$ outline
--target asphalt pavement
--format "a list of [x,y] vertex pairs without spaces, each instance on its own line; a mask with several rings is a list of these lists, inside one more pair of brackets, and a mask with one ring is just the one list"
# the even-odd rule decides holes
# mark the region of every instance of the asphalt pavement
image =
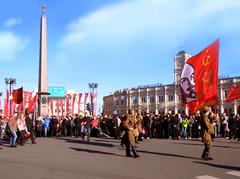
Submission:
[[214,141],[214,145],[211,151],[211,156],[215,159],[212,161],[205,161],[200,158],[203,149],[203,145],[200,140],[177,140],[155,139],[145,140],[137,144],[137,151],[141,158],[131,158],[125,157],[125,150],[121,148],[119,140],[100,138],[91,138],[91,142],[82,141],[81,138],[65,137],[67,138],[60,137],[58,138],[37,138],[37,144],[32,144],[28,141],[24,146],[20,146],[13,148],[8,147],[7,143],[0,144],[0,179],[60,179],[83,178],[96,179],[100,178],[109,179],[121,178],[142,179],[195,179],[236,179],[240,178],[240,142],[237,141],[223,140],[218,139]]

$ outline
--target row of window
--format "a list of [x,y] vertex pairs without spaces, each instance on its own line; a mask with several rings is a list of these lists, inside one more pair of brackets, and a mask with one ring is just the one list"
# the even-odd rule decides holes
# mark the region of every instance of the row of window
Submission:
[[[167,95],[167,99],[164,98],[164,95],[162,95],[158,96],[158,101],[159,103],[164,102],[171,102],[175,100],[173,94],[169,94],[171,95]],[[142,96],[141,98],[141,102],[143,103],[147,103],[147,99],[149,100],[149,103],[155,103],[155,96],[150,96],[147,98],[147,96]],[[112,104],[116,105],[116,106],[120,105],[124,105],[124,101],[123,97],[120,101],[118,100],[115,101],[115,104],[114,103],[113,101],[107,102],[106,101],[106,106],[109,107],[114,105]],[[137,96],[133,96],[132,99],[132,104],[138,104],[138,98]],[[224,90],[223,98],[226,98],[228,95],[228,90]],[[181,101],[181,95],[178,95],[178,100]]]
[[[165,100],[164,96],[158,96],[158,100],[159,104],[161,102],[168,102],[166,101],[170,102],[174,101],[174,96],[172,93],[171,95],[167,95],[167,99]],[[148,96],[149,103],[155,103],[155,98],[154,96],[150,96],[149,98]],[[142,104],[143,103],[147,103],[147,96],[143,96],[141,99]],[[134,98],[136,100],[133,100],[133,104],[139,103],[138,102],[137,97],[136,99]],[[181,96],[179,95],[178,94],[178,98],[179,102],[181,100]]]
[[124,105],[124,100],[122,99],[121,101],[117,100],[115,102],[111,101],[110,102],[106,102],[106,106],[109,107],[114,105],[112,104],[117,105]]

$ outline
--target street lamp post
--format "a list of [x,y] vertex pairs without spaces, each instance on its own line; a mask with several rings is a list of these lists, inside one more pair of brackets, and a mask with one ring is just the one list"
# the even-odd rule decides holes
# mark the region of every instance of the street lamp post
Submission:
[[9,85],[10,101],[10,115],[9,115],[11,118],[12,111],[11,107],[12,109],[12,85],[15,84],[16,84],[16,79],[12,78],[5,78],[5,81],[6,85]]
[[88,84],[89,86],[90,91],[91,105],[91,109],[90,107],[91,111],[90,109],[91,112],[90,112],[93,116],[97,114],[94,113],[96,113],[97,105],[97,98],[96,94],[97,96],[97,92],[98,84],[96,83],[90,83]]

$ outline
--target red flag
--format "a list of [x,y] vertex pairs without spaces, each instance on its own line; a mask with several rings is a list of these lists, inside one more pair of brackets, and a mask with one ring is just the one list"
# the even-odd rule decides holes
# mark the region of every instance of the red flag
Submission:
[[13,103],[11,107],[12,107],[11,110],[11,116],[14,114],[16,106],[16,103]]
[[72,107],[72,114],[74,114],[74,105],[77,94],[73,94],[73,98]]
[[219,50],[219,38],[216,41],[195,56],[189,58],[186,62],[183,69],[181,76],[181,82],[180,86],[182,95],[182,100],[184,104],[188,104],[191,114],[194,114],[198,110],[204,105],[212,106],[218,104],[218,72]]
[[26,106],[26,103],[28,95],[28,91],[24,91],[23,103],[23,107],[25,110]]
[[23,108],[23,102],[19,104],[17,108],[18,113],[22,112]]
[[49,102],[50,104],[50,109],[53,117],[53,100],[52,98]]
[[29,106],[30,101],[31,103],[32,97],[32,92],[28,92],[28,108]]
[[37,104],[37,95],[35,95],[29,102],[28,109],[30,113],[33,112]]
[[61,98],[60,103],[62,114],[63,117],[63,100]]
[[229,89],[228,95],[226,99],[225,98],[224,102],[231,102],[240,98],[240,85],[236,86],[231,86]]
[[78,98],[79,96],[78,103],[78,114],[80,114],[80,109],[81,101],[82,93],[77,94],[79,95]]
[[57,113],[59,116],[59,100],[56,100],[56,105]]
[[69,104],[70,98],[70,94],[67,94],[66,97],[66,114],[70,113],[69,112]]
[[86,112],[86,103],[88,95],[88,93],[85,93],[84,104],[84,112]]
[[4,99],[4,116],[7,117],[8,117],[8,103],[7,99]]
[[13,90],[13,102],[17,104],[18,104],[22,103],[23,99],[23,87],[21,87],[21,88]]

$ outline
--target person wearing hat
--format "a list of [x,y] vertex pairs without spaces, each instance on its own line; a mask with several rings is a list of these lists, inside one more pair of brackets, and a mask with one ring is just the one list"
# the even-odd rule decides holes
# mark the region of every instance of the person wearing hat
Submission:
[[[134,116],[135,111],[133,109],[129,109],[127,119],[125,122],[125,127],[127,131],[127,139],[125,144],[126,146],[126,156],[128,157],[132,157],[136,158],[139,157],[139,156],[136,151],[135,146],[135,134],[134,129],[136,129],[136,123],[135,114]],[[133,152],[133,157],[130,153],[130,146]]]
[[209,157],[210,147],[211,149],[212,143],[212,136],[215,132],[214,131],[214,123],[216,120],[216,116],[211,112],[210,111],[210,107],[206,106],[204,106],[201,111],[201,118],[202,128],[201,126],[202,132],[202,142],[204,143],[205,147],[201,156],[202,159],[207,160],[213,160],[213,158]]

